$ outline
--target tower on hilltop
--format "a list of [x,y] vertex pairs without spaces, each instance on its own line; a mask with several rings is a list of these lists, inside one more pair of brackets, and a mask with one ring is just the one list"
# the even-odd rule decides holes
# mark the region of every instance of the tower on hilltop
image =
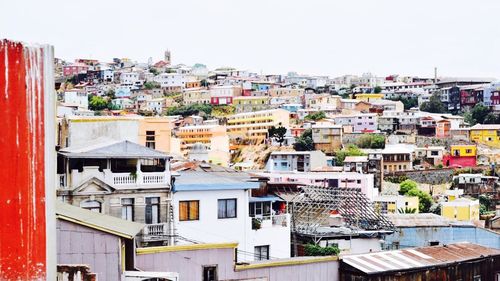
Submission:
[[164,54],[164,60],[169,66],[171,63],[171,52],[168,50],[166,50]]

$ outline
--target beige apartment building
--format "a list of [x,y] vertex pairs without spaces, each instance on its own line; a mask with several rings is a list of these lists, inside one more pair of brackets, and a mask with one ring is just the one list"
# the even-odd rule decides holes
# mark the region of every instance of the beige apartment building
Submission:
[[315,149],[320,150],[327,154],[331,154],[342,147],[342,125],[333,125],[335,124],[324,122],[326,123],[318,123],[312,126],[312,135]]
[[227,118],[227,130],[230,138],[233,142],[238,139],[244,141],[250,141],[253,143],[261,143],[267,138],[268,129],[274,126],[282,126],[288,128],[290,123],[290,112],[282,109],[271,109],[273,110],[268,110],[244,113],[236,114]]
[[184,105],[199,104],[210,104],[210,91],[203,88],[193,88],[191,89],[185,89],[183,92],[183,101]]

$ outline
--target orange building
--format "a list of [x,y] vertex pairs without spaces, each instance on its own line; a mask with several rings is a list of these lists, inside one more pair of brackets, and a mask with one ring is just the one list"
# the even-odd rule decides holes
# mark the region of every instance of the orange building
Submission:
[[138,139],[140,144],[166,153],[170,153],[171,149],[172,137],[171,138],[172,132],[173,124],[171,120],[165,117],[146,117],[139,120],[139,131],[138,133],[139,137]]
[[436,123],[435,136],[438,138],[445,138],[450,137],[451,122],[448,120],[441,120]]

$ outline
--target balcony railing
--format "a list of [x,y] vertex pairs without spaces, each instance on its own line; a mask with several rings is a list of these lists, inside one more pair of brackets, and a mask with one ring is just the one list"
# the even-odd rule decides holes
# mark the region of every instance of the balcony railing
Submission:
[[124,174],[113,174],[113,184],[116,185],[122,185],[135,184],[137,180],[137,177],[130,174],[122,175]]
[[288,225],[288,215],[286,214],[282,214],[284,215],[276,215],[272,216],[272,225],[274,226],[278,226],[287,227]]
[[142,178],[142,182],[145,184],[160,184],[165,182],[165,177],[162,173],[162,175],[143,175]]
[[163,241],[168,242],[169,238],[170,238],[168,224],[166,223],[159,223],[157,224],[148,224],[143,228],[142,235],[142,241],[144,242],[159,241]]
[[114,173],[109,170],[100,171],[97,169],[84,169],[83,173],[73,169],[69,176],[66,174],[58,174],[59,188],[63,189],[72,188],[79,185],[90,178],[94,177],[110,185],[119,186],[151,185],[169,185],[169,172],[145,172],[129,173],[125,172],[121,173]]

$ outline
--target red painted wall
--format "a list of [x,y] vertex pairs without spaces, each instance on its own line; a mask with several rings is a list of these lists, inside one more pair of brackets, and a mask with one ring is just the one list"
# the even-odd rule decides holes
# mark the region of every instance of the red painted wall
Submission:
[[443,158],[443,163],[445,166],[452,167],[459,167],[457,166],[464,167],[472,167],[476,166],[476,157],[474,156],[460,157],[454,157],[450,155],[445,155]]
[[45,200],[44,137],[44,83],[43,79],[44,67],[43,63],[44,49],[36,47],[26,47],[19,43],[3,40],[0,44],[0,126],[2,130],[0,134],[0,274],[0,280],[46,280],[46,231]]

